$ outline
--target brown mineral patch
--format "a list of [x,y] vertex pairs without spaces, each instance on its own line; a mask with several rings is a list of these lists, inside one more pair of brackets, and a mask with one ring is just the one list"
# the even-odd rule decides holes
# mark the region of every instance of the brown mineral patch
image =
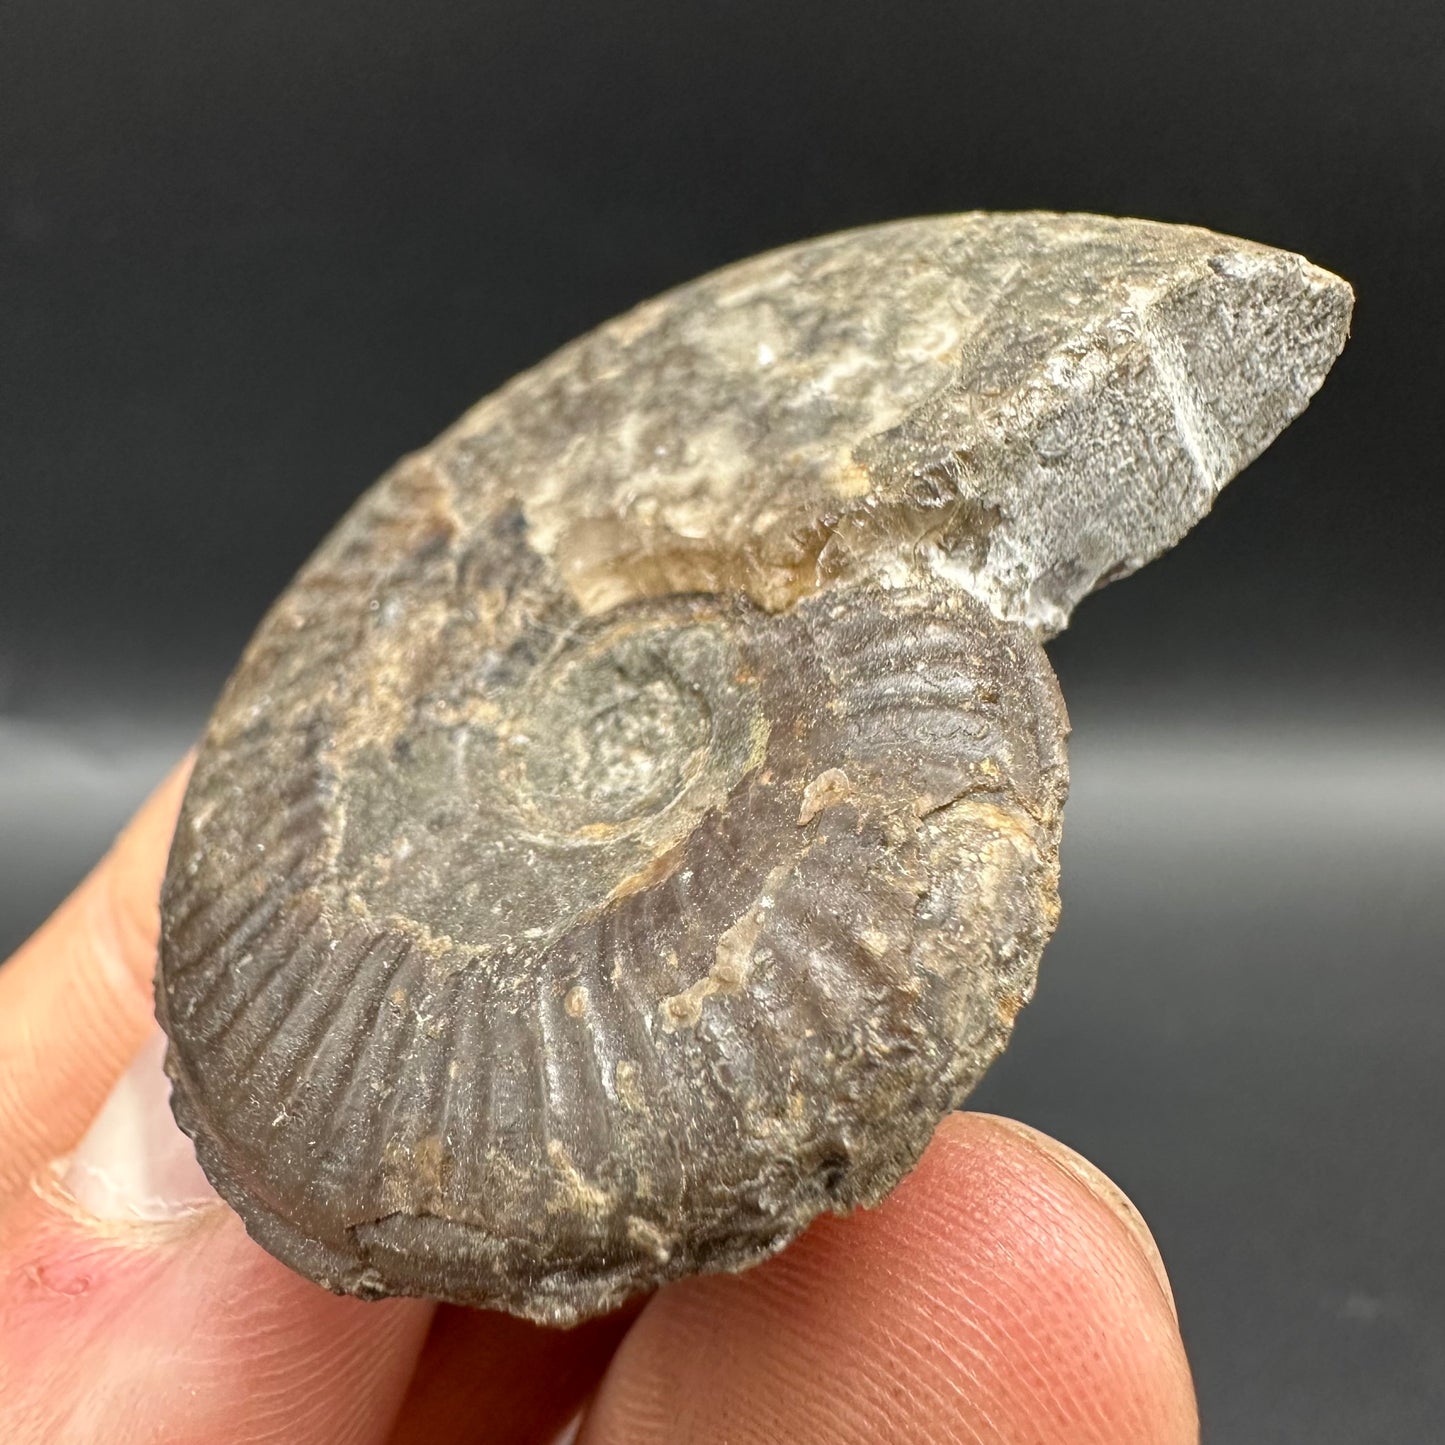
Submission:
[[654,857],[642,867],[614,887],[608,899],[609,903],[617,902],[634,894],[644,892],[666,879],[678,865],[682,855],[681,849],[673,848]]
[[417,1187],[423,1198],[443,1193],[450,1181],[454,1167],[454,1161],[439,1135],[427,1135],[418,1141],[413,1152],[412,1161]]
[[687,989],[663,1000],[661,1007],[663,1027],[669,1031],[695,1026],[701,1017],[703,1002],[718,993],[735,993],[746,984],[757,939],[766,919],[767,905],[760,900],[721,935],[715,948],[713,964],[705,975]]
[[614,1086],[618,1097],[624,1107],[633,1112],[642,1112],[645,1108],[645,1101],[638,1083],[638,1069],[635,1061],[624,1059],[618,1062],[614,1071]]
[[816,776],[805,788],[797,820],[799,826],[807,826],[821,811],[853,798],[854,788],[846,772],[839,768],[828,768]]

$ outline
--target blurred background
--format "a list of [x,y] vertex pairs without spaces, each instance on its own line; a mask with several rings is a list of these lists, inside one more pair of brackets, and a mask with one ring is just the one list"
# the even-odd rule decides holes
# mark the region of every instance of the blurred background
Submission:
[[1445,231],[1445,13],[1436,1],[1044,4],[741,0],[726,4],[287,0],[5,0],[0,6],[0,957],[45,916],[192,736],[260,612],[364,484],[507,377],[613,312],[725,261],[820,232],[907,215],[972,208],[1082,209],[1195,223],[1302,251],[1357,286],[1355,336],[1317,400],[1176,552],[1086,603],[1051,652],[1075,721],[1062,922],[1035,1001],[977,1103],[1046,1128],[1092,1157],[1142,1206],[1170,1263],[1210,1442],[1438,1442],[1445,1411],[1445,1044],[1445,667],[1441,236]]

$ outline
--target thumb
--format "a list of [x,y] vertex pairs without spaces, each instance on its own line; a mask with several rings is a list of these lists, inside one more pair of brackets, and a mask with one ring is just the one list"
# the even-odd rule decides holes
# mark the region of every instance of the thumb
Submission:
[[0,1216],[0,1438],[18,1445],[122,1445],[159,1439],[361,1445],[386,1438],[429,1323],[431,1306],[410,1300],[370,1304],[331,1296],[271,1258],[248,1238],[238,1218],[213,1193],[169,1111],[163,1037],[157,1028],[116,1086],[69,1160],[43,1169]]
[[58,1170],[64,1187],[76,1204],[99,1220],[135,1221],[180,1219],[221,1201],[198,1166],[192,1145],[169,1114],[169,1083],[164,1073],[165,1035],[155,1028],[102,1107],[99,1114],[69,1159]]

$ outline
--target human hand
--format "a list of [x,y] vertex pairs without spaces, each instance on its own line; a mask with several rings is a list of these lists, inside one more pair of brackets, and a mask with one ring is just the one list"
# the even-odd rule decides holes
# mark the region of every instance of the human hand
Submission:
[[1109,1180],[1063,1146],[1013,1121],[967,1113],[946,1118],[918,1167],[878,1209],[820,1221],[779,1257],[741,1275],[688,1279],[617,1315],[564,1333],[494,1314],[401,1299],[372,1304],[329,1295],[262,1252],[208,1186],[170,1115],[151,998],[159,884],[185,776],[181,769],[154,794],[96,870],[0,972],[0,1438],[12,1445],[465,1445],[546,1445],[581,1412],[584,1444],[944,1442],[1003,1445],[1188,1445],[1199,1437],[1192,1387],[1163,1266],[1143,1221]]

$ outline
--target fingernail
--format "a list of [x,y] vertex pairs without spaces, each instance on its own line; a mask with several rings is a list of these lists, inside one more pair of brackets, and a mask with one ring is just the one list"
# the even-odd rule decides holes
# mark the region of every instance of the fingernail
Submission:
[[220,1201],[196,1161],[192,1143],[175,1124],[170,1108],[170,1082],[163,1070],[166,1038],[158,1026],[108,1097],[87,1133],[62,1167],[62,1183],[78,1204],[97,1218],[109,1220],[164,1221]]
[[1164,1261],[1152,1233],[1140,1212],[1124,1192],[1104,1173],[1083,1157],[1050,1136],[1015,1120],[994,1116],[997,1123],[1027,1142],[1078,1181],[1114,1214],[1143,1256],[1151,1269],[1167,1304],[1177,1323],[1178,1313]]
[[550,1445],[574,1445],[579,1436],[584,1416],[583,1412],[579,1410],[553,1439]]

